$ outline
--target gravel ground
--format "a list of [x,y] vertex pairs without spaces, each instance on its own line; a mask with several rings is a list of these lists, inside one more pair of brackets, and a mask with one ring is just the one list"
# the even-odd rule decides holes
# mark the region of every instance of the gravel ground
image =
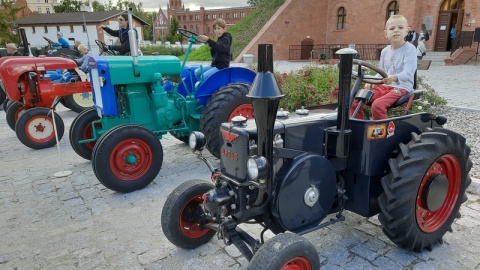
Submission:
[[472,110],[460,109],[448,107],[445,107],[439,110],[438,110],[437,114],[442,114],[446,116],[448,120],[444,127],[448,129],[453,130],[458,133],[462,134],[467,140],[467,145],[471,147],[471,152],[470,157],[473,163],[473,166],[470,172],[470,175],[475,178],[480,179],[480,147],[479,128],[478,123],[480,123],[480,111]]

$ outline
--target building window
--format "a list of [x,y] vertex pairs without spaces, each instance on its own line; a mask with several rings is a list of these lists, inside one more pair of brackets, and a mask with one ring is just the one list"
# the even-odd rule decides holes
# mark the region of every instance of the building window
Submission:
[[72,24],[70,27],[70,33],[74,33],[74,28]]
[[50,8],[48,7],[46,7],[46,13],[50,13]]
[[398,1],[393,1],[389,3],[387,10],[386,20],[388,20],[391,16],[399,14],[399,6]]
[[208,25],[206,26],[207,32],[208,33],[210,33],[210,26]]
[[199,19],[199,15],[195,15],[195,20],[198,21]]
[[48,3],[49,1],[50,0],[45,0],[45,3]]
[[41,7],[38,7],[37,9],[38,13],[42,13],[42,11]]
[[189,18],[190,21],[194,20],[193,19],[193,15],[190,15]]
[[219,14],[219,18],[223,18],[223,14]]
[[188,29],[186,25],[185,26],[184,24],[183,29]]
[[217,17],[217,15],[215,13],[213,16],[212,14],[212,19],[216,19]]
[[459,0],[444,0],[441,6],[440,10],[446,11],[449,10],[454,10],[463,9],[465,8],[465,4],[463,0],[457,1]]
[[238,13],[234,13],[233,16],[234,18],[238,18]]
[[37,3],[40,3],[40,0],[36,0]]
[[195,33],[199,33],[200,32],[198,23],[196,26],[196,29]]
[[36,32],[35,26],[32,26],[32,33],[35,34]]
[[230,13],[227,13],[226,15],[226,19],[229,19],[230,17]]
[[193,30],[193,25],[190,25],[190,31],[192,31],[193,33],[194,28]]
[[240,15],[241,18],[245,17],[245,13],[243,12],[241,12]]
[[346,27],[346,11],[344,7],[340,7],[337,12],[337,30],[345,29]]
[[44,33],[48,33],[48,29],[47,26],[44,26]]
[[206,20],[209,20],[210,19],[210,15],[207,14],[206,16]]

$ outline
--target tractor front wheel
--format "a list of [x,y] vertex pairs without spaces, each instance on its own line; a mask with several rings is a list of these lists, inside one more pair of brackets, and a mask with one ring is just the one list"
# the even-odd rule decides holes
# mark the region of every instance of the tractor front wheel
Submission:
[[249,264],[247,269],[252,270],[260,269],[265,270],[275,270],[279,269],[286,270],[313,270],[320,269],[319,255],[314,245],[310,241],[299,235],[291,233],[283,233],[275,236],[262,245],[255,254]]
[[0,105],[4,104],[3,103],[6,99],[6,94],[1,86],[0,87]]
[[9,105],[6,111],[6,120],[9,127],[14,131],[15,131],[15,126],[18,119],[25,111],[26,110],[22,103],[14,102],[10,105]]
[[108,188],[118,192],[126,193],[141,189],[151,183],[158,174],[161,168],[163,160],[163,149],[158,137],[149,130],[137,125],[130,124],[115,127],[101,136],[93,148],[92,157],[92,164],[93,170],[98,180]]
[[462,203],[468,200],[465,191],[471,181],[468,174],[472,166],[472,162],[469,158],[470,148],[466,145],[464,137],[450,130],[438,128],[418,135],[412,132],[412,140],[407,144],[400,144],[400,154],[395,158],[389,160],[390,173],[381,179],[384,192],[379,198],[380,213],[379,218],[386,236],[399,246],[408,249],[420,252],[424,249],[431,250],[433,245],[443,242],[442,237],[448,231],[452,231],[451,226],[455,218],[460,216],[459,209]]
[[93,107],[93,97],[92,93],[75,93],[77,94],[73,94],[66,96],[63,97],[63,101],[66,107],[70,109],[75,112],[80,113],[85,110]]
[[[87,143],[79,143],[79,141],[93,138],[93,131],[92,122],[100,119],[96,110],[92,108],[91,109],[87,109],[79,114],[74,120],[71,125],[70,129],[69,134],[70,143],[74,151],[80,156],[90,161],[92,157],[92,152],[95,145],[96,141]],[[96,126],[101,127],[100,123],[96,124]]]
[[208,222],[205,218],[205,214],[202,207],[203,201],[202,196],[214,187],[212,182],[201,180],[190,180],[180,185],[168,196],[163,208],[161,218],[161,223],[164,234],[170,242],[179,247],[187,249],[191,249],[197,247],[206,243],[214,236],[216,231],[202,227],[202,223]]
[[250,85],[242,83],[232,83],[221,88],[213,94],[209,99],[202,114],[200,121],[200,129],[207,139],[206,147],[210,152],[213,155],[218,158],[220,157],[220,150],[224,140],[220,134],[220,127],[222,123],[230,121],[234,116],[242,115],[248,119],[253,117],[253,108],[250,101],[246,96],[248,93]]
[[[32,108],[25,111],[18,119],[16,123],[15,129],[17,137],[24,145],[33,149],[42,149],[51,147],[56,144],[55,132],[52,111],[45,108]],[[55,124],[59,141],[63,136],[65,127],[62,118],[54,111]]]

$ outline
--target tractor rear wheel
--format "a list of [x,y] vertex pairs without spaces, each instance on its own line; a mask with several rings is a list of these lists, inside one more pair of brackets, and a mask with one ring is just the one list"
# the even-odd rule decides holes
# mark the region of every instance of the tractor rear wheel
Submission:
[[77,94],[73,94],[66,96],[63,97],[63,101],[66,107],[70,109],[75,112],[80,113],[85,110],[93,107],[93,97],[92,93],[75,93]]
[[[69,137],[70,143],[74,151],[80,156],[90,161],[92,157],[92,152],[96,142],[83,143],[79,143],[79,141],[93,138],[93,133],[92,122],[100,119],[96,110],[92,108],[91,109],[87,109],[80,113],[74,120],[71,125],[69,133]],[[97,124],[100,128],[101,126],[100,122]]]
[[214,187],[213,183],[203,180],[190,180],[180,185],[168,196],[163,208],[161,218],[161,223],[164,234],[170,242],[179,247],[187,249],[191,249],[207,243],[216,233],[214,230],[202,228],[201,222],[209,222],[204,218],[205,214],[202,207],[203,201],[202,196]]
[[248,119],[253,117],[253,108],[250,101],[246,96],[248,93],[250,85],[243,83],[234,83],[224,86],[212,94],[206,104],[200,120],[200,130],[205,136],[207,140],[206,146],[212,155],[218,158],[220,157],[220,150],[224,140],[220,134],[220,127],[222,123],[230,121],[235,116],[242,115]]
[[469,158],[470,148],[466,145],[464,137],[450,130],[438,128],[418,135],[412,132],[412,140],[407,144],[400,144],[400,152],[397,157],[389,160],[390,173],[381,179],[384,192],[378,199],[380,209],[379,220],[383,227],[383,232],[398,246],[420,252],[424,249],[431,250],[433,245],[443,242],[442,237],[448,231],[452,231],[451,225],[456,217],[460,216],[459,209],[462,203],[468,200],[465,191],[471,181],[468,174],[472,166],[472,162]]
[[[18,119],[15,128],[17,137],[24,145],[33,149],[42,149],[51,147],[56,144],[54,125],[51,110],[44,108],[33,108],[26,110]],[[62,118],[54,111],[55,125],[57,130],[58,140],[60,140],[63,136],[65,127]]]
[[6,94],[1,86],[0,87],[0,105],[4,104],[3,103],[6,99]]
[[6,111],[6,120],[9,127],[14,131],[15,131],[15,126],[18,119],[25,111],[26,110],[22,103],[13,102],[11,105],[9,105]]
[[111,129],[101,136],[93,148],[92,157],[92,164],[93,170],[98,180],[108,188],[118,192],[126,193],[141,189],[151,183],[158,174],[161,168],[163,160],[163,149],[158,137],[149,130],[138,125],[128,124],[115,127]]
[[275,236],[263,244],[254,255],[247,268],[247,269],[252,270],[260,269],[265,270],[275,270],[279,269],[288,270],[307,270],[320,269],[319,255],[314,245],[310,241],[299,235],[291,233],[283,233]]

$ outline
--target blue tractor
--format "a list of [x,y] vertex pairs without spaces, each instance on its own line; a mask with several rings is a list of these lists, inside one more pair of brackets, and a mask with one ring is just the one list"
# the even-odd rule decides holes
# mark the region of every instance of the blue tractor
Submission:
[[[208,142],[207,147],[214,156],[219,157],[223,140],[219,132],[221,124],[240,114],[248,118],[253,117],[253,109],[246,95],[256,75],[254,71],[246,68],[234,67],[225,68],[205,80],[196,78],[194,72],[199,66],[187,66],[186,62],[193,43],[199,42],[197,34],[180,28],[179,33],[188,38],[189,43],[184,61],[174,56],[138,56],[135,38],[130,39],[132,56],[97,56],[89,58],[90,77],[94,98],[94,108],[84,111],[76,117],[72,124],[69,135],[71,144],[76,153],[86,159],[91,159],[94,172],[100,182],[110,189],[120,192],[129,192],[143,188],[153,181],[161,169],[163,158],[163,150],[159,139],[169,133],[183,142],[188,142],[188,135],[193,131],[201,131],[206,134]],[[134,29],[129,11],[130,29]]]

